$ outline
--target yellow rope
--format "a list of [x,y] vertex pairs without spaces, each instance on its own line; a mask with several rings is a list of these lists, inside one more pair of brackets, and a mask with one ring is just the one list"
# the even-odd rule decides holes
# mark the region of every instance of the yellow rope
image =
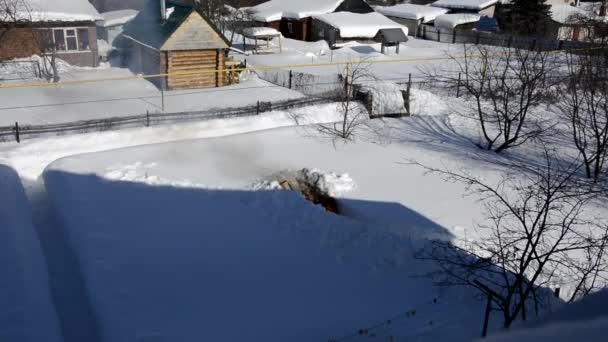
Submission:
[[[179,72],[156,74],[106,78],[67,81],[55,82],[57,83],[48,82],[28,83],[0,85],[0,89],[23,88],[50,87],[69,85],[115,81],[121,81],[153,78],[175,76],[199,75],[211,73],[224,73],[262,70],[287,69],[292,69],[312,67],[347,66],[356,64],[403,63],[412,62],[457,60],[466,58],[497,57],[505,56],[505,54],[497,54],[493,55],[451,56],[397,59],[381,60],[371,60],[332,62],[312,64],[292,64],[269,66],[264,66],[245,68],[219,69],[203,69]],[[603,48],[589,48],[577,50],[568,50],[571,51],[579,51],[599,49],[604,49]],[[560,53],[565,51],[559,50],[553,50],[546,53]]]

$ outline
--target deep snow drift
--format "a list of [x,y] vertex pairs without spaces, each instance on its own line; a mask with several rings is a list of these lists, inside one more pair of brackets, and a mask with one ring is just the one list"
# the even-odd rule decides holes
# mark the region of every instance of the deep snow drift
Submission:
[[[353,333],[358,329],[414,308],[427,311],[438,294],[426,279],[413,281],[410,277],[421,265],[412,258],[412,241],[377,229],[376,224],[369,225],[327,213],[291,192],[194,189],[111,181],[94,176],[68,172],[70,161],[66,160],[52,165],[45,173],[45,183],[61,218],[71,247],[75,250],[84,274],[95,315],[99,320],[104,342],[138,339],[193,341],[207,340],[220,341],[254,340],[259,341],[296,341],[327,340]],[[441,313],[422,318],[430,320],[450,320]],[[462,312],[462,316],[481,314],[473,308]],[[441,331],[459,328],[459,325],[447,324]],[[421,334],[420,330],[411,330],[412,337]],[[461,335],[463,341],[476,335]]]
[[42,254],[40,243],[32,225],[32,221],[30,207],[20,180],[16,172],[11,168],[0,163],[0,269],[2,270],[0,278],[0,341],[23,342],[58,342],[62,340],[55,310],[50,297],[46,263]]

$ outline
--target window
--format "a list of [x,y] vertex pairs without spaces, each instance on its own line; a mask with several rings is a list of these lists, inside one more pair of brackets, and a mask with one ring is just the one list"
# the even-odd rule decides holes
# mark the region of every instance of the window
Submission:
[[53,38],[55,46],[58,52],[67,51],[86,51],[90,50],[90,43],[88,33],[89,33],[88,28],[54,28],[53,31]]
[[292,22],[288,22],[287,25],[288,32],[291,34],[293,34],[293,24]]
[[65,38],[64,31],[62,30],[54,30],[54,36],[55,46],[57,50],[61,51],[66,50]]
[[79,30],[78,28],[78,43],[79,41],[78,48],[80,50],[90,50],[89,39],[88,33],[89,33],[88,29],[84,29],[80,28]]
[[76,36],[76,31],[72,29],[68,29],[70,30],[65,30],[66,36],[67,50],[77,50],[78,48],[78,42]]

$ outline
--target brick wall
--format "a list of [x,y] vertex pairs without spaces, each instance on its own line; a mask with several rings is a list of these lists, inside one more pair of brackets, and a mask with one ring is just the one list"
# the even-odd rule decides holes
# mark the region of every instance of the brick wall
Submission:
[[13,28],[6,32],[0,34],[1,39],[0,44],[0,60],[7,60],[11,59],[29,57],[35,54],[39,54],[40,51],[32,29],[30,28]]
[[[8,60],[18,58],[26,58],[40,53],[40,48],[34,32],[31,27],[20,27],[10,29],[9,31],[1,35],[0,48],[0,60]],[[90,51],[82,52],[58,52],[58,58],[64,60],[70,64],[78,66],[82,66],[95,67],[99,65],[98,49],[97,44],[97,35],[96,26],[78,25],[78,27],[88,26],[89,30],[88,33],[89,37]],[[68,27],[56,24],[55,27]]]

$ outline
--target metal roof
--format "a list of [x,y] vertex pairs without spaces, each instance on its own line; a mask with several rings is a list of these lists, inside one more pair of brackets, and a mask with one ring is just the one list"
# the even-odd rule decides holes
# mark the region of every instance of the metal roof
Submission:
[[404,42],[408,40],[408,39],[403,30],[402,29],[394,28],[391,28],[387,29],[380,29],[378,35],[382,37],[383,41],[389,43],[393,43]]

